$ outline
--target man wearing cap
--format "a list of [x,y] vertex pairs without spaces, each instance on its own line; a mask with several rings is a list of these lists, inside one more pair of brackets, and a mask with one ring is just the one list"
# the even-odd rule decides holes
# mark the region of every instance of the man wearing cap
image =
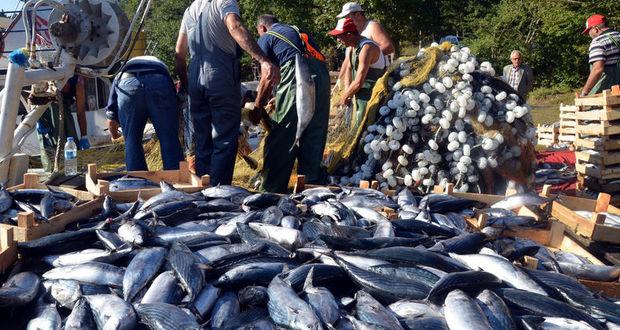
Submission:
[[[306,181],[310,183],[323,183],[323,173],[321,165],[328,127],[330,100],[330,84],[329,73],[322,54],[310,36],[296,27],[280,23],[274,15],[261,15],[257,23],[257,30],[260,36],[258,43],[265,54],[273,61],[279,65],[281,78],[275,93],[275,111],[269,118],[271,129],[265,140],[261,190],[272,192],[283,193],[287,191],[290,175],[296,159],[298,163],[297,172],[306,176]],[[299,146],[291,149],[294,145],[297,127],[296,96],[296,58],[298,54],[305,55],[304,59],[308,64],[315,83],[315,107],[314,114],[300,141]],[[259,113],[271,94],[271,86],[259,86],[252,116],[255,122],[261,117]]]
[[586,83],[581,92],[582,96],[600,93],[604,90],[609,89],[615,85],[620,84],[620,33],[607,27],[606,17],[598,13],[587,18],[586,27],[582,34],[588,34],[592,39],[589,49],[589,55],[590,73]]
[[364,116],[367,103],[370,99],[375,82],[386,72],[386,59],[382,54],[380,48],[377,43],[361,35],[353,22],[351,18],[344,18],[339,20],[335,29],[329,32],[330,35],[334,36],[347,47],[352,48],[345,74],[353,78],[351,82],[345,89],[341,96],[340,105],[344,105],[349,104],[355,95],[355,99],[356,113],[353,124],[356,127],[360,124]]
[[[380,23],[373,20],[369,20],[365,15],[364,11],[360,4],[356,2],[349,2],[342,6],[342,11],[336,16],[340,19],[345,18],[349,18],[351,19],[362,36],[374,41],[380,48],[383,55],[386,56],[386,63],[390,63],[395,51],[395,48],[389,36]],[[344,74],[351,69],[348,66],[350,62],[350,49],[345,50],[345,58],[339,74],[339,81],[344,84],[345,89],[350,84],[352,77]]]
[[502,79],[512,87],[525,102],[533,86],[534,77],[532,69],[526,64],[522,63],[523,60],[521,52],[517,50],[513,50],[511,53],[510,58],[512,65],[508,65],[503,68],[503,75]]

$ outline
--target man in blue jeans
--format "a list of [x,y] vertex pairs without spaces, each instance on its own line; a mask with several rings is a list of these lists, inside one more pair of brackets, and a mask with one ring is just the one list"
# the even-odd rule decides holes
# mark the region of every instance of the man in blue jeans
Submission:
[[152,122],[159,140],[164,170],[170,170],[179,169],[179,163],[183,158],[182,149],[178,138],[179,124],[179,113],[175,89],[167,67],[162,61],[152,56],[140,56],[129,60],[115,78],[107,107],[106,115],[109,121],[111,131],[115,131],[114,122],[120,123],[125,140],[125,158],[127,171],[141,171],[148,170],[142,143],[144,129],[148,119]]

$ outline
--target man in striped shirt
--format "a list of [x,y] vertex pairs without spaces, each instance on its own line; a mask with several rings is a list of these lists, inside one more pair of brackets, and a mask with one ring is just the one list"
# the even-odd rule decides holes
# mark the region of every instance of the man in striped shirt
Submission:
[[586,23],[586,28],[582,34],[587,34],[593,39],[590,45],[589,54],[590,73],[587,81],[581,93],[582,96],[600,93],[604,90],[609,89],[615,85],[620,84],[620,33],[609,28],[604,15],[596,14],[589,17]]

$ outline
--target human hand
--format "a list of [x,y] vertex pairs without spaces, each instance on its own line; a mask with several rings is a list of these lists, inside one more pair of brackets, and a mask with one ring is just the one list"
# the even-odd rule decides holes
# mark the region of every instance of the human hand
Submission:
[[113,120],[108,120],[108,126],[109,132],[112,138],[113,139],[117,139],[120,137],[121,137],[119,130],[119,124],[117,121]]
[[261,111],[262,113],[263,109],[258,107],[256,107],[249,111],[249,119],[252,124],[256,126],[257,125],[259,124],[262,116]]
[[79,140],[78,145],[79,150],[86,150],[90,149],[91,146],[87,137],[85,136],[84,136]]

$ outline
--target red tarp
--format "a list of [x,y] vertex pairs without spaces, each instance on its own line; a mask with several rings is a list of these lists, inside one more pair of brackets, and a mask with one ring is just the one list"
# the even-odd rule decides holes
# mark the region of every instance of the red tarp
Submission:
[[[574,151],[564,150],[560,150],[556,151],[543,151],[537,153],[537,163],[540,168],[542,164],[557,164],[558,166],[562,165],[568,165],[570,169],[568,170],[574,171],[574,167],[576,162],[575,153]],[[567,195],[575,195],[576,191],[576,178],[575,180],[552,186],[552,192],[561,192]],[[538,186],[536,190],[540,193],[542,190],[542,186]]]

